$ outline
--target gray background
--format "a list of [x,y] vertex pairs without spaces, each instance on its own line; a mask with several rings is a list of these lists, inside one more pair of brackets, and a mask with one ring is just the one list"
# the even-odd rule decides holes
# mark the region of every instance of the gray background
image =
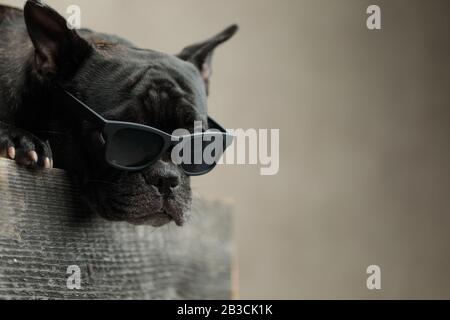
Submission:
[[[235,233],[238,254],[240,298],[450,298],[449,186],[450,89],[449,1],[281,0],[205,0],[173,1],[52,0],[48,2],[63,13],[68,4],[81,5],[83,26],[125,36],[140,46],[175,53],[186,45],[209,36],[235,21],[242,27],[238,36],[219,50],[215,57],[209,112],[231,128],[281,128],[281,171],[275,177],[261,177],[256,166],[223,166],[208,176],[193,179],[196,193],[229,199],[236,206]],[[382,31],[368,31],[365,25],[366,9],[372,3],[382,7]],[[382,291],[367,291],[365,269],[373,263],[382,267]],[[0,1],[20,6],[22,1]]]

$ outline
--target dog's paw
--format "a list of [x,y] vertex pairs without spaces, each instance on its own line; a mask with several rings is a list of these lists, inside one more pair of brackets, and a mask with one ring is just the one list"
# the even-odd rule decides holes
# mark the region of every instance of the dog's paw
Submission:
[[27,131],[15,128],[9,128],[6,130],[0,130],[0,157],[5,157],[16,161],[18,164],[33,168],[53,168],[52,152],[49,143],[43,141]]

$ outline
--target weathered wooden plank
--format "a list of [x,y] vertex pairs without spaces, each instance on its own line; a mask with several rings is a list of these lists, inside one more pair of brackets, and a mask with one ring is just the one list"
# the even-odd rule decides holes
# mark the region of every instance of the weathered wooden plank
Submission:
[[[14,162],[0,159],[0,298],[7,299],[179,299],[229,299],[231,292],[231,278],[230,211],[228,207],[217,202],[194,200],[193,218],[190,224],[182,228],[170,225],[159,229],[143,226],[136,227],[125,223],[109,222],[90,213],[80,201],[77,191],[64,171],[55,169],[43,172],[36,172],[16,166]],[[81,290],[71,290],[67,288],[67,267],[75,264],[81,268]]]

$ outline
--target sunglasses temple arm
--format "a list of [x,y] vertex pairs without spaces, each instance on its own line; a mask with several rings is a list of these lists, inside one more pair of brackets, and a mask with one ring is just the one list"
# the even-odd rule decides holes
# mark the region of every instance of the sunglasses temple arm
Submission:
[[225,128],[218,124],[215,120],[210,117],[208,117],[208,124],[210,129],[216,129],[222,132],[227,134],[226,137],[224,146],[224,150],[228,148],[233,142],[235,140],[235,136],[233,135],[228,134],[228,132]]
[[209,117],[208,118],[208,125],[210,129],[217,129],[222,132],[226,132],[225,128],[224,128],[216,122],[213,118]]
[[69,97],[70,102],[71,100],[71,105],[72,111],[82,118],[91,122],[101,129],[104,127],[107,121],[99,114],[85,104],[72,94],[64,89],[62,88],[61,88],[64,94]]

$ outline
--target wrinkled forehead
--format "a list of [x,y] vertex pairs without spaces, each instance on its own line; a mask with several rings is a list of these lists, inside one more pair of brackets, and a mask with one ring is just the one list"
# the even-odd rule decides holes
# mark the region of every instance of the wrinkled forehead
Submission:
[[134,84],[138,84],[139,80],[145,80],[140,84],[145,85],[145,81],[151,82],[158,79],[176,84],[182,89],[194,96],[198,98],[206,98],[205,86],[199,73],[193,64],[187,62],[180,59],[175,56],[155,51],[134,48],[130,48],[127,53],[128,61],[127,63],[137,72],[134,75]]
[[120,47],[115,47],[96,52],[86,63],[80,72],[77,80],[84,89],[91,107],[108,119],[114,120],[134,122],[157,127],[162,130],[171,131],[180,128],[192,129],[195,121],[207,122],[207,110],[205,86],[198,71],[193,65],[173,56],[154,51]]

